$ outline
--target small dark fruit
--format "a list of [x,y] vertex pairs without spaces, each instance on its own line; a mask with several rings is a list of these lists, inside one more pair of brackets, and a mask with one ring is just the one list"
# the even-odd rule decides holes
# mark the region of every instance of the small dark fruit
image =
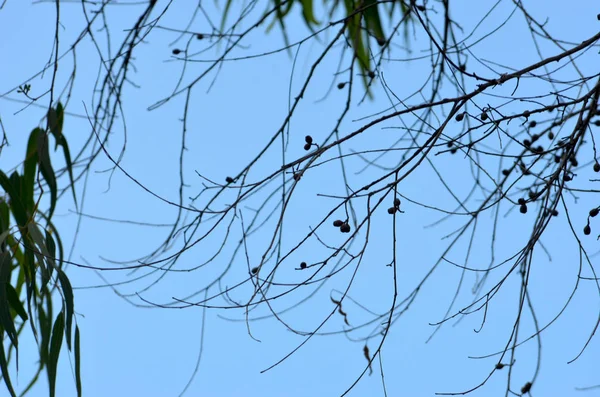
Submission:
[[311,145],[310,143],[306,143],[304,146],[304,150],[307,151],[311,149]]
[[306,269],[307,267],[307,266],[306,262],[301,262],[300,264],[300,268],[302,269]]
[[504,176],[508,176],[510,174],[510,170],[508,169],[504,169],[503,168],[502,173]]
[[313,143],[313,139],[310,135],[306,135],[308,136],[305,136],[305,141],[307,144],[311,144]]
[[495,368],[499,370],[504,368],[505,364],[501,363],[497,363],[495,367]]
[[488,118],[488,116],[486,112],[483,112],[480,117],[482,121],[486,121]]
[[551,214],[553,215],[551,216],[556,216],[554,217],[558,216],[559,212],[557,211],[559,210],[553,209]]
[[462,121],[464,118],[464,113],[460,113],[456,115],[455,118],[456,121]]
[[526,204],[522,204],[521,206],[520,204],[520,210],[519,208],[520,213],[524,214],[527,213],[527,208]]
[[204,34],[200,33],[199,32],[196,36],[197,39],[200,40],[204,39]]
[[369,71],[368,73],[368,77],[371,79],[375,78],[375,72],[373,71]]
[[256,274],[258,271],[258,267],[255,267],[251,269],[252,274]]
[[591,228],[589,224],[584,227],[583,232],[586,235],[590,235],[591,231]]
[[530,122],[529,127],[532,128],[536,127],[537,123],[534,119],[533,121]]
[[395,198],[394,201],[394,205],[395,207],[399,207],[401,203],[400,199],[399,198]]
[[524,139],[523,144],[526,147],[530,147],[531,145],[531,141],[528,139]]
[[549,132],[547,136],[548,136],[548,138],[552,140],[555,137],[553,132]]
[[225,179],[227,184],[232,183],[234,182],[234,179],[231,177],[229,176]]
[[394,214],[396,210],[396,208],[392,207],[391,207],[387,209],[388,214]]
[[181,53],[181,50],[176,48],[177,49],[174,49],[172,50],[172,54],[177,55]]
[[351,229],[350,225],[346,222],[344,222],[340,227],[340,231],[343,233],[349,233]]
[[594,208],[590,210],[589,215],[590,217],[594,217],[598,215],[600,211],[598,208]]
[[337,227],[341,227],[342,226],[344,222],[341,220],[334,220],[333,225],[333,226]]
[[521,389],[521,393],[523,394],[527,393],[531,390],[532,384],[531,382],[527,382]]
[[595,172],[600,172],[600,164],[596,162],[593,166],[594,173]]
[[337,88],[341,90],[342,89],[344,88],[346,84],[345,82],[340,82],[342,83],[338,83]]
[[525,199],[523,198],[519,198],[517,202],[518,202],[519,205],[524,205],[525,203]]

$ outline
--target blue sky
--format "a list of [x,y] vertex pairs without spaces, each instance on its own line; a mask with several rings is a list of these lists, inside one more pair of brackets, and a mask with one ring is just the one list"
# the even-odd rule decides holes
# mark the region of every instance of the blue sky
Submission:
[[[82,333],[83,389],[86,396],[126,395],[177,396],[183,390],[195,367],[201,345],[202,355],[197,374],[186,396],[329,396],[342,394],[365,368],[364,342],[352,343],[376,330],[374,326],[346,335],[316,336],[280,365],[260,374],[305,340],[272,319],[251,322],[251,339],[241,310],[163,309],[146,307],[135,293],[147,300],[163,304],[201,290],[230,260],[241,229],[237,222],[227,251],[214,262],[194,272],[170,273],[146,291],[155,276],[118,286],[119,293],[131,297],[127,301],[108,288],[90,288],[127,280],[146,273],[119,271],[97,273],[89,269],[67,268],[76,292],[77,321]],[[211,77],[194,89],[190,106],[184,168],[187,198],[200,193],[203,181],[197,174],[219,182],[238,173],[283,123],[290,101],[296,95],[323,45],[311,40],[296,50],[224,64],[211,87]],[[488,307],[485,327],[478,333],[483,313],[448,322],[426,343],[447,309],[461,276],[461,270],[444,262],[423,287],[410,309],[391,328],[382,355],[388,395],[430,396],[437,392],[459,392],[475,386],[489,374],[498,358],[472,359],[503,350],[514,320],[520,278],[514,274]],[[107,149],[116,158],[127,137],[122,167],[155,194],[176,202],[179,185],[178,167],[184,102],[182,94],[152,112],[147,108],[171,93],[180,75],[183,64],[171,55],[174,48],[185,48],[187,40],[157,28],[138,49],[131,81],[141,87],[127,86],[124,96],[126,136],[120,119]],[[71,260],[96,266],[117,267],[106,260],[134,260],[151,252],[166,236],[177,210],[148,194],[119,171],[110,172],[112,163],[104,156],[95,163],[86,189],[83,213],[99,217],[150,223],[153,227],[83,218]],[[597,321],[600,304],[593,282],[582,282],[563,316],[542,334],[542,365],[533,390],[535,395],[592,395],[574,389],[600,383],[595,367],[600,348],[594,338],[583,355],[571,365]],[[51,53],[55,6],[45,3],[8,2],[0,12],[0,38],[0,53],[12,55],[0,65],[0,93],[5,93],[43,69]],[[520,69],[540,59],[520,11],[503,24],[514,8],[513,2],[502,1],[477,28],[492,5],[486,1],[452,5],[452,14],[460,24],[476,57]],[[428,228],[443,215],[403,199],[403,214],[397,214],[398,296],[403,300],[433,265],[448,244],[446,236],[465,222],[459,216]],[[551,261],[540,248],[535,253],[530,287],[538,321],[546,325],[561,309],[577,282],[578,250],[564,215],[552,222],[542,241],[551,254]],[[342,48],[337,46],[319,69],[290,125],[287,162],[304,155],[304,135],[311,135],[319,144],[329,134],[345,102],[345,91],[334,88],[328,93]],[[292,248],[338,202],[324,195],[342,195],[345,190],[337,161],[307,171],[286,211],[284,250]],[[349,295],[374,313],[388,311],[393,290],[390,262],[392,224],[384,209],[373,220],[368,250]],[[571,8],[556,0],[530,9],[556,37],[578,43],[598,32],[598,3],[586,0]],[[67,106],[66,136],[74,149],[89,135],[89,124],[82,115],[93,106],[89,94],[98,72],[98,59],[89,39],[77,51],[77,86]],[[42,122],[45,106],[24,108],[23,98],[14,92],[0,98],[0,115],[11,145],[0,157],[1,169],[19,165],[28,132]],[[399,49],[382,66],[377,79],[411,104],[420,103],[419,97],[410,97],[426,80],[430,59],[402,62],[408,55]],[[310,301],[281,316],[295,328],[310,332],[335,308],[331,301],[352,277],[352,265],[326,284]],[[457,205],[439,182],[431,166],[425,164],[399,186],[400,194],[424,204],[451,210]],[[503,259],[511,256],[528,238],[535,215],[533,206],[525,217],[506,205],[501,211],[496,254]],[[344,152],[391,146],[413,117],[389,120],[343,146]],[[471,186],[470,169],[463,155],[430,157],[457,195],[464,196]],[[376,83],[375,99],[354,107],[339,131],[343,137],[391,105],[381,84]],[[280,30],[259,28],[233,53],[237,56],[259,54],[282,47]],[[468,265],[485,269],[490,261],[492,211],[481,218]],[[298,281],[297,263],[318,261],[326,250],[314,239],[293,255],[278,274],[281,282]],[[536,364],[537,344],[535,338],[519,348],[512,383],[515,390],[531,379]],[[62,3],[61,45],[68,46],[83,28],[80,4]],[[139,6],[117,6],[108,13],[112,39],[117,42],[138,16]],[[179,268],[191,268],[208,259],[221,242],[222,230],[182,257]],[[36,354],[31,334],[22,338],[17,388],[26,385]],[[576,231],[581,232],[588,209],[599,203],[584,193],[577,199],[565,196]],[[78,219],[67,195],[56,215],[64,241],[72,241]],[[195,9],[193,4],[180,2],[169,8],[160,26],[181,28]],[[349,396],[384,395],[377,361],[372,376],[364,376]],[[361,186],[382,171],[372,167],[360,173],[365,163],[353,156],[346,162],[354,186]],[[60,365],[58,396],[75,395],[71,364],[64,350]],[[261,258],[272,222],[248,239],[250,267]],[[271,150],[255,168],[249,179],[259,180],[281,164],[281,150]],[[249,267],[243,255],[237,255],[223,285],[232,285],[247,277]],[[504,395],[506,381],[505,369],[472,395]],[[343,302],[351,324],[359,324],[372,318],[368,312],[350,301]],[[429,47],[418,27],[410,33],[411,57],[420,57]],[[454,311],[469,303],[476,276],[467,272]],[[308,288],[272,302],[276,310],[285,309],[313,290]],[[275,184],[245,203],[242,213],[247,221]],[[597,47],[578,59],[583,73],[597,70]],[[298,16],[288,26],[291,42],[306,36],[307,30]],[[72,67],[72,56],[62,59],[58,87],[63,87]],[[544,92],[548,88],[524,79],[518,94]],[[207,66],[202,63],[187,63],[184,81],[190,81]],[[33,96],[47,89],[49,74],[31,81]],[[333,245],[345,237],[330,227],[319,235]],[[464,264],[467,238],[447,258]],[[322,331],[343,330],[343,317],[335,314]],[[467,67],[484,75],[490,71],[471,56]],[[529,335],[533,329],[531,317],[525,314],[520,335]],[[205,20],[199,17],[190,30],[211,32]],[[558,48],[544,43],[539,49],[544,56],[556,55]],[[598,251],[596,240],[589,237],[584,243],[591,254]],[[398,162],[393,153],[380,160],[382,165],[393,166]],[[204,48],[205,41],[190,41],[190,53]],[[494,94],[511,94],[515,85],[495,88]],[[44,395],[46,386],[43,378],[31,395]],[[247,288],[231,294],[242,301],[252,291]],[[574,71],[567,67],[557,72],[561,78],[573,77]],[[215,59],[219,47],[202,55],[204,59]],[[318,38],[327,43],[335,31],[327,31]],[[267,307],[259,307],[252,315],[268,315]],[[518,104],[502,108],[505,113],[517,112]],[[499,172],[497,163],[486,159],[492,168],[494,176]],[[489,283],[505,274],[501,271],[491,274]],[[481,98],[480,107],[497,98]],[[374,350],[380,339],[373,339],[368,346]],[[355,84],[355,97],[361,94],[361,85]],[[216,16],[212,1],[205,7]]]

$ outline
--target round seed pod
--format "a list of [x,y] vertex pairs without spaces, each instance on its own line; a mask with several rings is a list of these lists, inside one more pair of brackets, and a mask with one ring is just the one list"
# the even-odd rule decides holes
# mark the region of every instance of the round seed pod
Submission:
[[589,235],[591,232],[591,228],[589,224],[588,224],[584,227],[583,232],[585,235]]
[[196,35],[196,39],[200,40],[204,39],[204,34],[200,33],[199,33]]
[[524,198],[519,198],[518,201],[517,201],[519,205],[524,205],[526,203]]
[[310,135],[306,135],[305,137],[305,141],[307,144],[311,144],[313,143],[313,139]]
[[304,146],[304,150],[307,151],[311,149],[311,145],[310,143],[306,143]]
[[346,222],[344,222],[340,227],[340,231],[343,233],[349,233],[351,229],[350,225]]
[[590,217],[594,217],[598,215],[600,211],[598,208],[594,208],[590,210],[589,215]]
[[553,140],[555,136],[553,132],[550,131],[547,136],[548,136],[548,138],[552,140],[552,138]]
[[337,88],[341,90],[342,89],[344,88],[346,84],[345,82],[340,82],[342,83],[338,83]]
[[344,222],[341,220],[334,220],[333,225],[333,226],[337,227],[341,227],[342,226]]
[[400,206],[401,202],[399,198],[395,198],[394,201],[394,207],[396,207],[396,208]]
[[502,173],[504,176],[508,176],[510,174],[510,170],[508,169],[504,169],[503,168]]
[[181,53],[181,50],[176,48],[177,49],[173,49],[172,52],[173,55],[177,55]]
[[455,120],[459,122],[463,120],[464,118],[464,113],[460,113],[455,116]]
[[306,262],[301,262],[300,264],[300,268],[302,269],[306,269],[307,267],[307,266]]
[[391,207],[387,209],[388,214],[394,214],[396,210],[396,208],[392,207]]
[[258,267],[255,267],[251,269],[252,274],[256,274],[258,271]]
[[600,164],[596,162],[593,166],[594,173],[595,172],[600,172]]
[[519,208],[520,213],[524,214],[527,213],[527,208],[526,204],[522,204],[521,206],[520,204],[520,210]]

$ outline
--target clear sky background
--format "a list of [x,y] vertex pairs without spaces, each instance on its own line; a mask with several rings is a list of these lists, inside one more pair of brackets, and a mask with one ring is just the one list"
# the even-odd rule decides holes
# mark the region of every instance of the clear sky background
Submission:
[[[250,337],[241,310],[163,309],[147,307],[134,293],[159,304],[186,296],[206,286],[231,258],[233,244],[228,252],[208,266],[193,272],[170,273],[146,292],[156,275],[116,287],[126,300],[104,285],[129,280],[148,272],[101,272],[69,266],[67,273],[76,289],[75,306],[82,335],[82,374],[84,396],[177,396],[184,388],[202,351],[198,372],[186,396],[334,396],[343,393],[365,368],[364,342],[352,342],[373,332],[375,325],[347,335],[317,336],[277,367],[260,374],[304,341],[271,318],[250,323],[254,340]],[[209,78],[193,91],[189,114],[185,163],[186,197],[198,195],[204,182],[195,172],[218,182],[238,173],[278,129],[314,61],[335,31],[328,31],[301,46],[290,51],[224,64],[215,79]],[[481,325],[482,312],[447,324],[426,344],[451,302],[462,274],[460,269],[443,263],[426,284],[411,307],[393,326],[382,353],[386,386],[390,396],[430,396],[437,392],[461,392],[482,382],[498,360],[470,358],[502,351],[513,326],[520,278],[515,273],[487,310],[486,324],[480,333],[472,332]],[[171,93],[181,75],[182,63],[171,54],[174,48],[185,49],[189,40],[157,27],[139,47],[130,80],[140,87],[127,86],[124,101],[126,132],[117,125],[108,149],[115,158],[127,140],[121,166],[147,188],[172,201],[178,200],[183,94],[154,111],[147,108]],[[125,261],[143,257],[164,240],[177,210],[151,196],[119,171],[110,172],[111,164],[105,156],[95,163],[86,188],[82,212],[92,216],[151,223],[152,227],[82,217],[71,260],[96,266],[118,267],[106,260]],[[47,99],[28,107],[22,96],[10,91],[43,69],[51,54],[55,14],[54,4],[7,1],[0,13],[0,95],[0,115],[11,146],[1,154],[1,169],[20,165],[28,133],[42,121]],[[580,351],[598,319],[600,300],[594,283],[583,281],[565,313],[542,334],[541,369],[533,390],[535,396],[597,395],[599,389],[577,392],[575,388],[600,384],[597,368],[600,345],[596,337],[577,361],[567,365]],[[497,3],[489,1],[452,1],[451,13],[460,24],[472,52],[481,58],[520,69],[540,59],[524,19],[509,0]],[[564,215],[553,221],[542,240],[552,259],[539,250],[534,258],[531,292],[539,324],[546,324],[560,311],[575,285],[579,266],[577,247]],[[465,222],[455,218],[427,228],[444,215],[404,200],[398,217],[399,299],[405,299],[447,246],[446,236]],[[302,156],[305,134],[321,142],[333,127],[345,102],[345,90],[330,89],[342,48],[338,45],[318,70],[290,127],[288,161]],[[335,201],[316,194],[343,195],[345,190],[337,161],[306,172],[287,213],[285,248],[289,248],[326,214]],[[390,266],[391,222],[384,214],[373,218],[371,246],[349,295],[374,313],[387,311],[393,291]],[[429,58],[408,62],[397,60],[409,56],[399,48],[382,66],[374,89],[375,99],[354,107],[341,129],[342,136],[365,124],[364,118],[391,107],[380,83],[383,79],[399,98],[406,98],[426,82]],[[600,30],[598,1],[578,0],[577,5],[554,0],[524,3],[558,38],[578,44]],[[65,133],[73,152],[90,133],[84,107],[92,108],[90,93],[98,72],[98,56],[88,38],[77,52],[77,85],[66,109]],[[282,316],[299,330],[312,331],[334,307],[330,299],[349,282],[353,269],[346,269],[307,302]],[[400,193],[420,203],[452,210],[457,206],[426,163],[400,186]],[[526,243],[536,213],[532,207],[526,216],[507,206],[500,211],[497,256],[507,259]],[[431,157],[457,195],[464,196],[471,185],[469,166],[463,155]],[[408,118],[391,120],[343,147],[345,153],[370,147],[379,149],[395,142]],[[260,54],[283,46],[281,31],[258,28],[233,55]],[[61,3],[61,45],[66,49],[85,26],[79,3]],[[468,265],[485,269],[490,261],[492,215],[482,217]],[[512,385],[516,391],[532,377],[538,352],[535,338],[519,348]],[[108,14],[113,46],[136,21],[141,5],[114,6]],[[26,385],[37,355],[32,336],[25,333],[20,346],[20,371],[15,382],[19,389]],[[73,241],[78,220],[67,194],[55,216],[65,243]],[[323,253],[323,247],[314,242],[290,257],[290,263],[281,273],[281,281],[297,280],[296,262],[317,260]],[[175,2],[159,24],[164,27],[183,28],[194,11],[194,2]],[[208,259],[220,242],[221,232],[182,257],[181,268],[191,268]],[[65,348],[60,361],[57,396],[75,396],[75,384]],[[383,396],[378,364],[372,376],[364,376],[349,396]],[[381,171],[371,168],[359,173],[366,163],[352,156],[347,164],[355,186],[360,186]],[[598,201],[582,193],[571,215],[575,229],[580,233],[588,210]],[[507,373],[503,369],[472,396],[504,395]],[[250,179],[262,178],[281,163],[281,153],[274,149],[256,168]],[[244,255],[238,255],[223,285],[232,285],[248,276]],[[297,6],[288,26],[291,43],[308,35]],[[249,241],[251,263],[258,262],[268,236],[259,230]],[[351,323],[358,324],[371,318],[363,308],[346,300],[343,306]],[[428,48],[423,32],[417,28],[408,35],[413,58]],[[467,272],[455,310],[469,303],[476,276]],[[598,72],[599,56],[596,48],[579,59],[581,70]],[[62,59],[58,86],[63,88],[74,63],[72,55]],[[280,311],[308,294],[310,288],[273,302]],[[32,80],[32,95],[39,95],[48,88],[50,73]],[[208,66],[203,63],[187,63],[183,80],[189,81]],[[322,331],[343,330],[343,318],[335,314]],[[448,258],[464,264],[467,239]],[[189,30],[210,33],[207,21],[199,16]],[[520,339],[533,332],[531,317],[525,314]],[[264,196],[260,194],[243,208],[248,218]],[[470,57],[467,68],[483,74],[491,72]],[[332,243],[340,243],[343,236],[333,230],[320,236]],[[559,53],[555,46],[544,45],[538,50],[546,57]],[[43,378],[30,395],[45,395],[47,381]],[[206,41],[189,41],[190,53],[206,48]],[[598,252],[598,243],[591,237],[584,242],[590,253]],[[214,59],[222,47],[216,47],[196,58]],[[521,90],[536,92],[540,87],[523,80]],[[382,158],[381,165],[395,166],[394,154]],[[214,2],[206,2],[207,9],[218,22]],[[497,162],[489,162],[494,176],[499,172]],[[561,77],[572,76],[573,69],[560,70]],[[497,87],[504,95],[515,87]],[[232,298],[244,299],[247,288]],[[582,187],[589,176],[582,168]],[[356,96],[361,95],[362,85],[355,84]],[[254,316],[269,314],[264,306]],[[505,273],[491,274],[490,283]],[[368,344],[375,351],[378,338]],[[237,225],[232,242],[240,237]],[[576,198],[564,197],[571,206]],[[434,2],[430,12],[441,8]],[[415,96],[408,103],[422,102]]]

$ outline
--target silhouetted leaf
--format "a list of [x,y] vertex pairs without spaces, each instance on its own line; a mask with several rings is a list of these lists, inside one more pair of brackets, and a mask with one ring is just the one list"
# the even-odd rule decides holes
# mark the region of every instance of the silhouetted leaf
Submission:
[[19,316],[23,321],[28,321],[28,316],[20,299],[14,287],[10,283],[6,283],[6,295],[8,302],[13,309]]
[[[3,343],[0,343],[0,368],[2,375],[2,379],[12,397],[16,397],[16,394],[12,385],[10,378],[8,369],[8,365],[4,349]],[[4,340],[4,336],[2,331],[0,329],[0,340]]]
[[49,383],[49,393],[50,397],[55,397],[55,390],[58,360],[61,348],[64,329],[64,314],[62,310],[58,315],[53,326],[52,335],[49,350],[47,368]]
[[76,387],[78,396],[81,397],[82,393],[81,379],[80,360],[80,335],[78,326],[76,326],[75,331],[75,351],[74,353],[75,367]]
[[0,324],[7,334],[13,346],[17,349],[18,347],[18,335],[14,325],[14,322],[9,310],[9,303],[7,295],[7,289],[1,286],[10,285],[11,265],[11,258],[9,252],[5,251],[0,254]]
[[58,268],[57,273],[62,289],[65,303],[66,311],[66,337],[68,349],[71,350],[71,334],[72,320],[74,312],[74,301],[72,288],[70,282],[68,278],[62,269]]
[[56,205],[57,195],[57,186],[55,174],[51,162],[49,154],[49,143],[47,134],[39,134],[37,138],[38,143],[37,148],[40,170],[50,190],[50,208],[48,217],[51,218]]

